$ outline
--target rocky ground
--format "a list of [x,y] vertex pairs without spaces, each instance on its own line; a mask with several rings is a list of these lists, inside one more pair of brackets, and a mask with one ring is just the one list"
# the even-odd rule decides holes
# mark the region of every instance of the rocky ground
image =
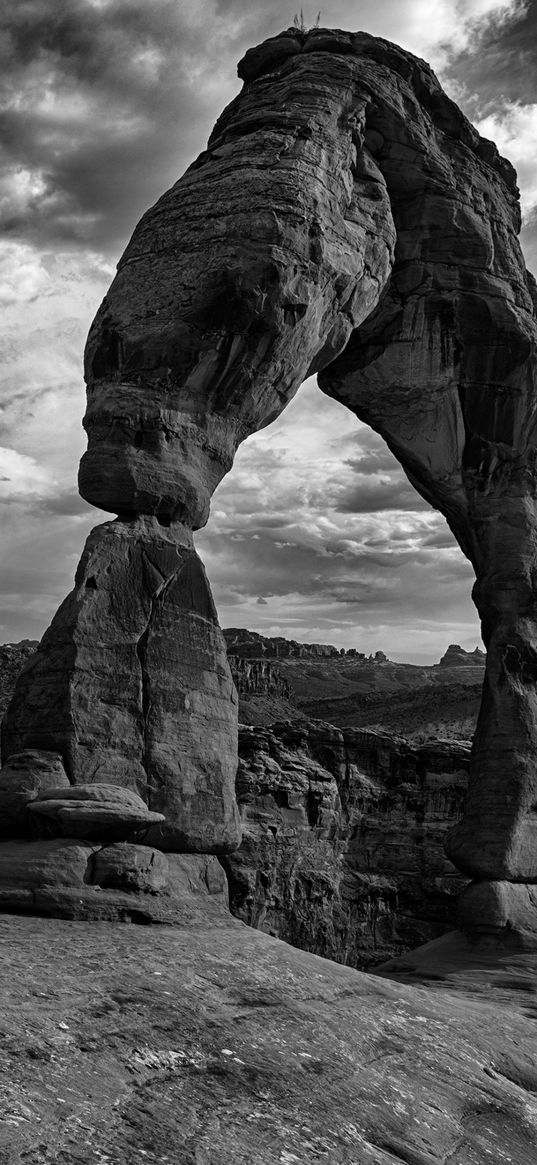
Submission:
[[[2,1016],[0,1020],[0,1165],[222,1165],[313,1165],[486,1165],[534,1165],[537,1151],[536,962],[534,951],[489,940],[471,944],[461,935],[443,934],[456,920],[456,902],[464,882],[445,859],[442,839],[461,809],[470,747],[448,741],[418,744],[388,734],[306,720],[303,714],[266,727],[242,727],[237,791],[244,836],[241,848],[225,860],[233,914],[229,913],[221,867],[211,858],[220,877],[190,877],[187,867],[199,858],[184,858],[180,899],[174,900],[173,925],[159,923],[155,909],[130,913],[141,925],[39,918],[26,913],[0,915]],[[247,696],[291,704],[298,697],[278,668],[251,660],[235,669]],[[3,680],[4,699],[30,649],[4,648],[9,667]],[[388,660],[358,662],[380,670],[378,688],[386,693],[393,679]],[[286,663],[319,666],[319,660],[290,658]],[[360,973],[354,966],[376,966],[376,976]],[[329,656],[321,666],[339,664]]]
[[202,899],[182,927],[146,927],[2,916],[0,1055],[2,1061],[0,1159],[2,1165],[236,1165],[401,1165],[534,1165],[537,1142],[536,979],[534,957],[518,952],[474,952],[473,969],[485,989],[478,994],[453,972],[450,978],[414,980],[414,985],[363,974],[296,950],[231,918],[223,907],[209,914]]

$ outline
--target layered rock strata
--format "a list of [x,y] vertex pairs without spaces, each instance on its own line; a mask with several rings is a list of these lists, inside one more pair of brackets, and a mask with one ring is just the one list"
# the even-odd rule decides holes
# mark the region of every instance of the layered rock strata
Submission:
[[159,848],[177,852],[220,852],[236,845],[239,838],[234,793],[236,761],[236,698],[224,643],[204,570],[193,546],[191,532],[178,522],[164,528],[156,518],[140,518],[107,523],[90,533],[75,579],[75,587],[60,608],[39,647],[21,673],[3,727],[7,753],[31,748],[60,751],[70,783],[111,782],[137,791],[151,810],[167,818],[156,839]]
[[442,851],[446,833],[461,813],[467,782],[470,748],[444,743],[417,746],[367,730],[339,730],[321,722],[298,723],[273,724],[270,729],[240,727],[237,789],[243,832],[241,848],[221,859],[229,879],[231,911],[242,920],[306,950],[354,967],[367,968],[439,936],[457,923],[457,900],[465,883]]
[[148,923],[178,923],[188,918],[188,903],[198,894],[212,896],[221,909],[227,905],[227,882],[217,858],[211,855],[168,855],[149,843],[150,834],[166,836],[164,815],[151,811],[137,794],[124,787],[93,781],[89,786],[70,784],[58,754],[29,750],[13,756],[0,773],[0,911],[27,912],[67,918]]
[[71,781],[85,783],[99,777],[141,790],[166,817],[169,848],[227,850],[239,841],[231,793],[236,745],[231,683],[209,593],[189,538],[207,519],[212,491],[231,466],[238,443],[279,415],[306,376],[319,371],[321,388],[382,434],[418,490],[444,514],[477,573],[475,595],[489,655],[464,820],[450,838],[449,853],[463,872],[480,880],[537,882],[535,639],[536,292],[517,243],[520,215],[514,170],[471,127],[423,62],[384,41],[359,33],[290,30],[247,53],[238,70],[245,87],[218,120],[205,152],[141,220],[90,332],[86,353],[88,449],[80,465],[80,491],[87,500],[119,517],[92,533],[75,584],[16,693],[6,720],[5,754],[36,747],[61,751]]

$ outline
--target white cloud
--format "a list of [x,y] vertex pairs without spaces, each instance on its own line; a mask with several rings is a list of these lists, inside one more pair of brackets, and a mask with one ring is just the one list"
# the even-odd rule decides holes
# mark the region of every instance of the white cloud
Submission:
[[507,157],[516,168],[521,189],[521,202],[523,213],[527,218],[537,203],[537,103],[527,104],[509,102],[503,108],[477,121],[476,126],[481,135],[494,141],[501,153]]
[[34,248],[22,243],[4,241],[0,245],[0,304],[6,307],[13,304],[24,305],[34,300],[52,286],[50,276],[43,263],[42,257]]
[[49,469],[39,464],[33,458],[20,453],[11,448],[0,447],[0,501],[19,499],[24,498],[32,499],[46,497],[53,488],[54,483]]

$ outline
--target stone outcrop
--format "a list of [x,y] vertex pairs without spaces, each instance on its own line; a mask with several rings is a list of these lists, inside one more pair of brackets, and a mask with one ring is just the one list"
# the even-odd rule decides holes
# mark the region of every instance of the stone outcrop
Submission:
[[23,666],[34,653],[38,645],[38,641],[24,640],[14,643],[0,644],[0,718],[4,714],[13,692],[14,685]]
[[105,523],[90,534],[75,580],[75,588],[61,606],[35,654],[28,661],[19,678],[15,695],[4,720],[4,751],[8,754],[30,748],[61,751],[69,781],[78,785],[96,782],[124,785],[139,794],[151,810],[167,818],[154,840],[162,850],[218,852],[238,843],[238,830],[234,794],[236,759],[236,698],[223,640],[205,573],[193,546],[191,533],[178,523],[163,528],[155,517]]
[[291,694],[290,686],[280,672],[273,666],[269,660],[261,659],[250,659],[239,656],[229,655],[231,671],[239,698],[253,695],[278,696],[289,698]]
[[7,716],[3,756],[31,747],[59,751],[72,782],[111,781],[135,789],[166,819],[167,848],[226,852],[239,842],[232,788],[236,753],[236,719],[229,671],[207,584],[190,533],[206,522],[212,492],[232,464],[238,443],[279,415],[306,376],[319,372],[319,386],[383,436],[420,493],[444,514],[477,575],[475,593],[488,660],[464,819],[449,838],[449,852],[461,871],[477,880],[537,882],[537,773],[534,761],[537,738],[534,554],[536,526],[536,292],[517,243],[520,215],[514,170],[465,119],[424,63],[389,43],[361,33],[292,29],[248,52],[238,68],[245,87],[219,118],[205,152],[140,221],[90,332],[86,354],[88,448],[80,466],[80,494],[93,504],[119,516],[90,535],[73,590],[21,679]]
[[232,912],[249,924],[307,950],[342,963],[366,969],[438,936],[456,924],[458,896],[465,883],[442,852],[446,833],[460,815],[466,789],[470,748],[439,742],[421,746],[363,730],[338,730],[322,722],[275,724],[269,729],[241,727],[239,734],[239,762],[237,792],[243,829],[242,847],[222,859],[228,877]]
[[438,664],[439,667],[461,667],[474,666],[484,668],[486,663],[486,654],[477,645],[473,652],[468,652],[456,644],[450,644]]

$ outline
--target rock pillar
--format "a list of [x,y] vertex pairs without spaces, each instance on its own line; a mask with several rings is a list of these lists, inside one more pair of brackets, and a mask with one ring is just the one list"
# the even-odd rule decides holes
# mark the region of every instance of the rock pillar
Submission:
[[139,517],[129,520],[116,520],[95,528],[89,536],[76,576],[74,589],[59,609],[38,650],[21,675],[4,724],[4,748],[8,755],[32,748],[61,753],[71,783],[107,782],[136,790],[151,810],[163,814],[166,820],[147,836],[160,848],[177,852],[224,852],[235,847],[239,838],[234,792],[236,764],[237,705],[224,642],[204,570],[192,543],[192,532],[178,521],[163,528],[155,517]]
[[481,707],[472,750],[471,773],[464,818],[448,837],[448,853],[454,863],[467,875],[482,880],[537,883],[537,500],[524,481],[525,474],[519,474],[518,490],[514,482],[511,495],[491,489],[472,499],[479,550],[474,598],[480,614],[487,657]]

